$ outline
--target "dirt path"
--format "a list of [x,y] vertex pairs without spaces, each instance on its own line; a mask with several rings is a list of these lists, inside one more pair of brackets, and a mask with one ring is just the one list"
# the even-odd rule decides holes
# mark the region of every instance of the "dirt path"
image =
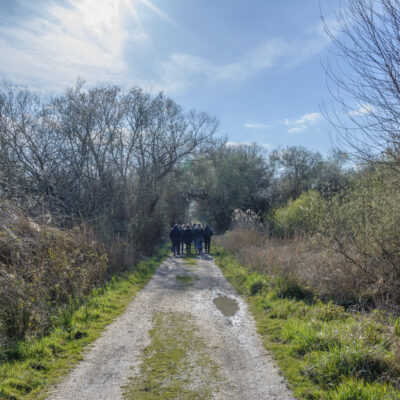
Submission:
[[[51,394],[50,400],[92,400],[123,400],[124,387],[131,378],[141,371],[140,366],[143,361],[143,350],[152,343],[149,333],[152,326],[153,316],[168,313],[176,315],[187,316],[195,327],[196,334],[205,344],[205,350],[214,363],[219,366],[219,375],[223,377],[224,383],[219,390],[212,394],[213,399],[257,400],[262,399],[289,400],[294,398],[286,387],[274,364],[264,350],[261,339],[256,332],[255,324],[244,302],[225,279],[211,257],[203,256],[197,260],[197,265],[187,265],[184,259],[171,257],[162,264],[152,279],[129,306],[126,312],[109,325],[100,338],[96,340],[79,364]],[[237,301],[239,309],[233,317],[226,317],[217,309],[213,301],[217,296],[225,295]],[[187,282],[184,277],[188,275],[194,277]]]

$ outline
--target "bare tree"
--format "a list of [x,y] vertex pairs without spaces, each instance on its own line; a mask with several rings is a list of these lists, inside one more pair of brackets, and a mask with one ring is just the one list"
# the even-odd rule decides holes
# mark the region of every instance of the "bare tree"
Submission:
[[62,146],[62,139],[54,134],[55,123],[54,116],[54,111],[49,103],[48,99],[31,92],[25,88],[19,88],[8,83],[3,83],[0,94],[0,111],[1,163],[2,174],[10,184],[24,186],[25,191],[34,194],[43,194],[47,196],[53,196],[56,185],[56,176],[61,168],[58,149]]
[[326,67],[329,87],[339,109],[325,112],[343,142],[356,157],[369,161],[383,160],[388,163],[400,164],[400,4],[400,0],[347,0],[337,15],[337,25],[332,29],[323,18],[326,31],[332,39],[335,46],[335,63],[329,63]]

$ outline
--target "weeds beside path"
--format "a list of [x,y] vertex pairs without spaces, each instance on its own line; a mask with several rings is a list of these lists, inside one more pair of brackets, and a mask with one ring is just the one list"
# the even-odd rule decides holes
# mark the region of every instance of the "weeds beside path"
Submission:
[[216,258],[216,262],[235,289],[246,296],[250,309],[255,317],[259,332],[263,337],[265,347],[273,353],[285,375],[291,388],[298,399],[351,400],[395,400],[400,398],[400,368],[399,359],[400,351],[399,328],[389,324],[386,316],[378,312],[367,314],[352,313],[333,303],[325,303],[315,298],[309,298],[299,291],[286,291],[284,282],[245,268],[233,257],[221,248]]
[[0,365],[0,399],[14,400],[19,399],[33,399],[45,397],[43,389],[55,382],[60,376],[65,374],[82,358],[81,354],[84,347],[95,340],[99,336],[106,326],[124,311],[135,295],[149,280],[168,252],[165,248],[153,257],[139,263],[132,271],[113,278],[110,283],[99,289],[93,291],[82,303],[78,304],[71,300],[69,305],[57,316],[56,327],[49,335],[39,339],[18,342],[8,352],[8,360]]

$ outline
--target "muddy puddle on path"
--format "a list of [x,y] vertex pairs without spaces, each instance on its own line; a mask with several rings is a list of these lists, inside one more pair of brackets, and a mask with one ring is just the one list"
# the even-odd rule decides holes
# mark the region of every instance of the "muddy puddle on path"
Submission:
[[229,317],[234,316],[239,309],[239,307],[237,301],[233,299],[226,296],[219,296],[213,300],[214,303],[218,310],[225,316]]

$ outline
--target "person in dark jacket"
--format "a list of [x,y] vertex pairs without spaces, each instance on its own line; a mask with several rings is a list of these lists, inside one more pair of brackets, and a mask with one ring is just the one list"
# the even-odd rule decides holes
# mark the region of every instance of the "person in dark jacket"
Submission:
[[213,236],[213,232],[211,228],[207,225],[206,226],[203,231],[204,245],[205,249],[205,253],[209,255],[210,251],[211,237]]
[[198,223],[195,230],[194,231],[194,237],[196,254],[198,255],[202,254],[202,250],[203,234],[203,230],[200,223]]
[[191,245],[193,238],[192,230],[189,225],[187,225],[183,232],[183,240],[186,246],[186,254],[189,255],[191,254]]
[[180,254],[180,240],[181,236],[179,228],[177,224],[176,223],[172,229],[171,229],[170,233],[170,237],[172,244],[172,250],[175,256]]

